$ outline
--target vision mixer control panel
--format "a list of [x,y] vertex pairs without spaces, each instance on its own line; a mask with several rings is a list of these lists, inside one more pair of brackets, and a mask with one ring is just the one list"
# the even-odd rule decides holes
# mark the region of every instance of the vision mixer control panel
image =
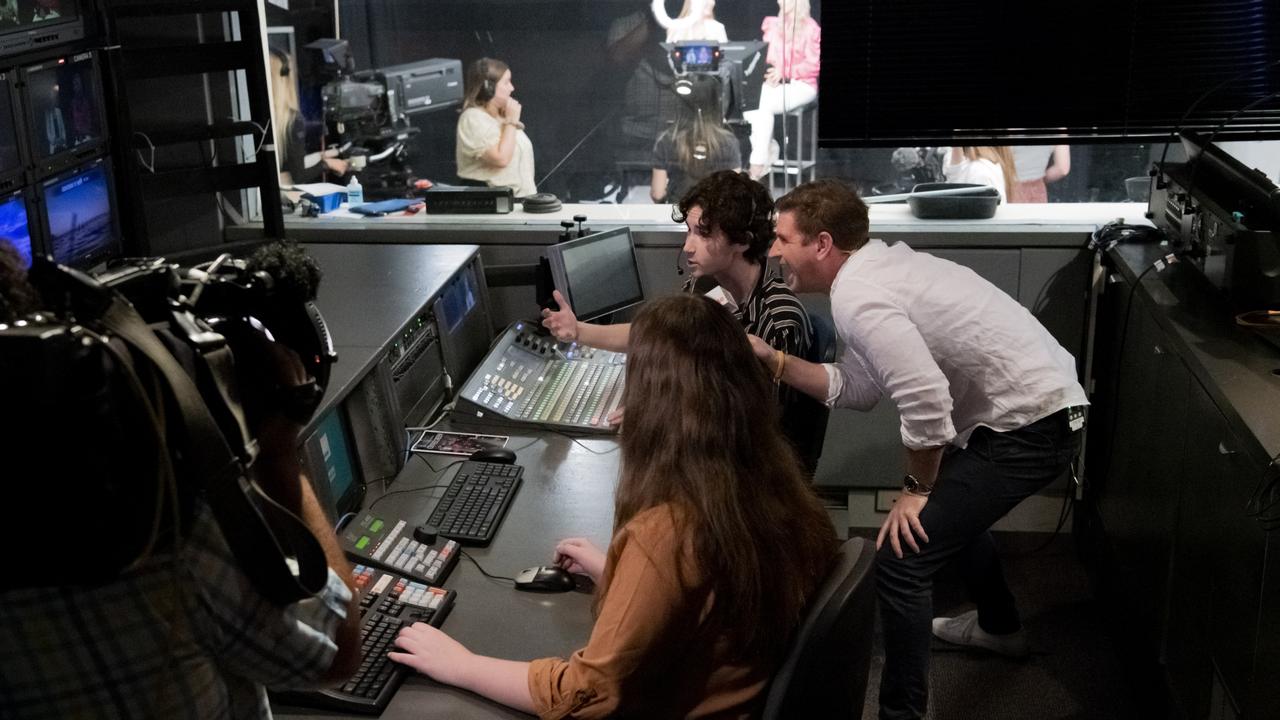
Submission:
[[587,432],[612,432],[606,417],[621,404],[625,375],[626,355],[570,343],[558,342],[527,323],[516,323],[505,331],[464,386],[457,398],[457,409],[494,421],[537,425],[559,430]]

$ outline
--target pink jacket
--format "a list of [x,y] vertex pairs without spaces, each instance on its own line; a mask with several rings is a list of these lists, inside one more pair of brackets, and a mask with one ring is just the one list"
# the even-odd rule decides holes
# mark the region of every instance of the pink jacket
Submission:
[[[809,30],[803,34],[797,27],[794,36],[803,36],[805,40],[801,43],[787,42],[784,54],[783,30],[779,16],[770,16],[765,18],[762,24],[763,40],[769,43],[767,63],[778,68],[784,79],[804,82],[817,89],[820,63],[820,27],[814,19],[808,17],[804,22]],[[789,32],[787,40],[791,40],[793,34]]]

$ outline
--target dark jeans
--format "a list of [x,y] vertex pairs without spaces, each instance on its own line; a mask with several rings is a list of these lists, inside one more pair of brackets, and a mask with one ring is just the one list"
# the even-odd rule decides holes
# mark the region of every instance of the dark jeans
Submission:
[[1080,433],[1069,430],[1066,409],[1019,429],[1001,433],[983,427],[974,431],[965,449],[952,449],[943,456],[937,485],[919,518],[930,539],[917,554],[904,547],[904,558],[896,559],[887,540],[878,554],[876,576],[886,655],[879,695],[881,720],[920,719],[927,710],[932,611],[933,575],[954,558],[964,563],[967,588],[978,609],[980,628],[996,635],[1020,630],[1021,626],[1014,599],[1007,586],[989,528],[1022,500],[1044,488],[1062,474],[1077,453]]

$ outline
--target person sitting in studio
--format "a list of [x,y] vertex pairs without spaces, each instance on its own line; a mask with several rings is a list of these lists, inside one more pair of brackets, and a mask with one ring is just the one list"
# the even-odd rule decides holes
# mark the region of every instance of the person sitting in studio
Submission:
[[724,43],[728,41],[727,33],[723,24],[717,21],[714,14],[715,0],[685,0],[678,16],[674,19],[668,16],[664,0],[652,0],[652,12],[655,19],[666,32],[666,42],[671,43],[691,41],[709,41]]
[[994,188],[998,191],[1001,203],[1008,202],[1012,189],[1016,184],[1016,174],[1012,152],[1008,146],[974,146],[960,147],[950,148],[943,166],[943,172],[947,182],[986,185]]
[[[727,306],[746,332],[760,337],[780,352],[810,358],[815,348],[813,328],[805,308],[777,274],[768,268],[765,258],[773,237],[772,201],[766,189],[742,173],[726,170],[713,173],[694,186],[673,209],[673,217],[688,226],[682,256],[691,276],[683,288],[687,292],[704,291]],[[630,351],[630,324],[600,325],[578,321],[569,304],[559,291],[552,293],[560,309],[542,311],[543,325],[561,342],[573,342],[619,352]],[[776,388],[784,431],[798,449],[806,469],[811,473],[816,467],[817,457],[813,447],[812,426],[822,409],[816,401],[784,386]],[[609,420],[616,424],[622,417],[617,410]]]
[[656,203],[667,202],[669,198],[682,198],[698,181],[717,170],[741,170],[741,155],[738,140],[723,122],[720,100],[720,78],[696,73],[688,78],[693,87],[689,95],[677,95],[679,112],[675,123],[658,137],[654,147],[654,157],[650,188],[651,199]]
[[810,599],[831,566],[838,543],[828,516],[799,471],[795,456],[780,433],[768,398],[770,381],[730,312],[702,296],[674,295],[648,302],[634,321],[623,401],[629,406],[627,432],[621,435],[621,474],[616,493],[613,537],[606,553],[580,537],[557,543],[556,562],[570,571],[585,574],[596,583],[595,624],[585,647],[568,657],[519,662],[475,655],[443,632],[420,622],[401,630],[390,657],[438,681],[463,688],[543,718],[639,718],[754,717],[760,714],[768,682],[780,663]]
[[[189,477],[173,477],[172,461],[182,475],[181,460],[156,458],[155,443],[186,445],[182,420],[171,412],[166,426],[131,421],[146,415],[136,407],[110,407],[111,416],[67,420],[130,439],[115,459],[106,451],[93,459],[102,475],[68,477],[61,471],[68,466],[48,457],[21,458],[33,439],[11,418],[28,418],[22,407],[6,406],[11,422],[0,422],[4,451],[16,467],[40,467],[39,477],[28,475],[11,501],[28,508],[41,493],[60,518],[105,513],[119,529],[119,536],[88,534],[72,520],[58,533],[71,533],[94,558],[79,558],[65,567],[65,583],[32,584],[19,572],[0,584],[0,694],[5,718],[271,718],[265,688],[298,688],[338,682],[352,674],[360,661],[360,612],[348,565],[331,526],[298,462],[297,445],[301,426],[278,402],[265,401],[256,435],[260,450],[251,472],[262,492],[304,522],[323,548],[328,583],[314,596],[281,606],[269,601],[239,565],[211,508]],[[39,310],[40,295],[27,281],[16,251],[0,240],[0,324]],[[306,372],[295,351],[264,337],[259,338],[269,366],[262,369],[283,389],[305,384]],[[142,380],[136,391],[152,406],[162,402],[159,378],[139,354],[131,364]],[[138,502],[119,482],[137,469],[141,498],[158,497],[154,503]],[[141,544],[141,553],[118,572],[100,558],[131,557]],[[297,263],[289,264],[296,278],[309,276]],[[144,546],[137,538],[137,527],[150,534]],[[113,463],[137,460],[126,469]],[[94,374],[76,377],[81,384]],[[29,530],[11,528],[23,537]]]
[[272,122],[280,170],[279,179],[282,188],[301,183],[317,183],[327,179],[341,184],[351,170],[349,162],[338,157],[336,151],[325,151],[311,158],[309,164],[306,149],[306,124],[299,108],[298,89],[294,58],[287,53],[273,48],[270,52],[270,61],[272,88]]
[[762,24],[763,40],[768,43],[767,64],[758,107],[743,114],[751,127],[750,173],[753,178],[760,178],[767,172],[774,129],[774,117],[814,101],[817,97],[820,60],[821,28],[811,16],[809,0],[778,0],[779,15],[766,17]]
[[505,62],[489,58],[482,58],[469,65],[466,76],[463,109],[457,124],[456,160],[458,177],[494,187],[511,187],[516,197],[524,197],[536,193],[533,147],[521,121],[522,105],[512,95],[514,88],[511,71]]

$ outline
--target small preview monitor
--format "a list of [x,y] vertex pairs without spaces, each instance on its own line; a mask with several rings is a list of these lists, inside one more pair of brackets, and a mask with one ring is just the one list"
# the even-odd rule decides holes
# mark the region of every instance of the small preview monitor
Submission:
[[49,251],[56,262],[78,268],[87,268],[119,254],[120,248],[109,159],[100,158],[40,183],[40,196],[43,220]]
[[84,31],[81,10],[81,0],[0,0],[0,56],[12,55],[40,48],[56,46],[83,38]]
[[636,304],[644,299],[630,228],[624,227],[590,235],[548,247],[547,256],[555,286],[567,299],[579,319],[591,320]]
[[26,68],[24,72],[29,147],[39,174],[55,172],[88,156],[96,155],[106,139],[102,97],[97,64],[92,53],[86,52],[74,56],[59,58]]
[[23,191],[19,191],[0,196],[0,241],[8,241],[16,248],[23,261],[23,266],[27,268],[31,266],[33,252],[26,195]]
[[682,42],[668,45],[664,44],[669,50],[674,65],[678,72],[716,72],[719,68],[722,53],[718,44],[713,42]]
[[315,430],[304,445],[304,460],[312,482],[323,498],[326,494],[338,518],[355,509],[359,504],[363,491],[359,468],[348,423],[342,408],[338,407],[329,411],[320,421]]

